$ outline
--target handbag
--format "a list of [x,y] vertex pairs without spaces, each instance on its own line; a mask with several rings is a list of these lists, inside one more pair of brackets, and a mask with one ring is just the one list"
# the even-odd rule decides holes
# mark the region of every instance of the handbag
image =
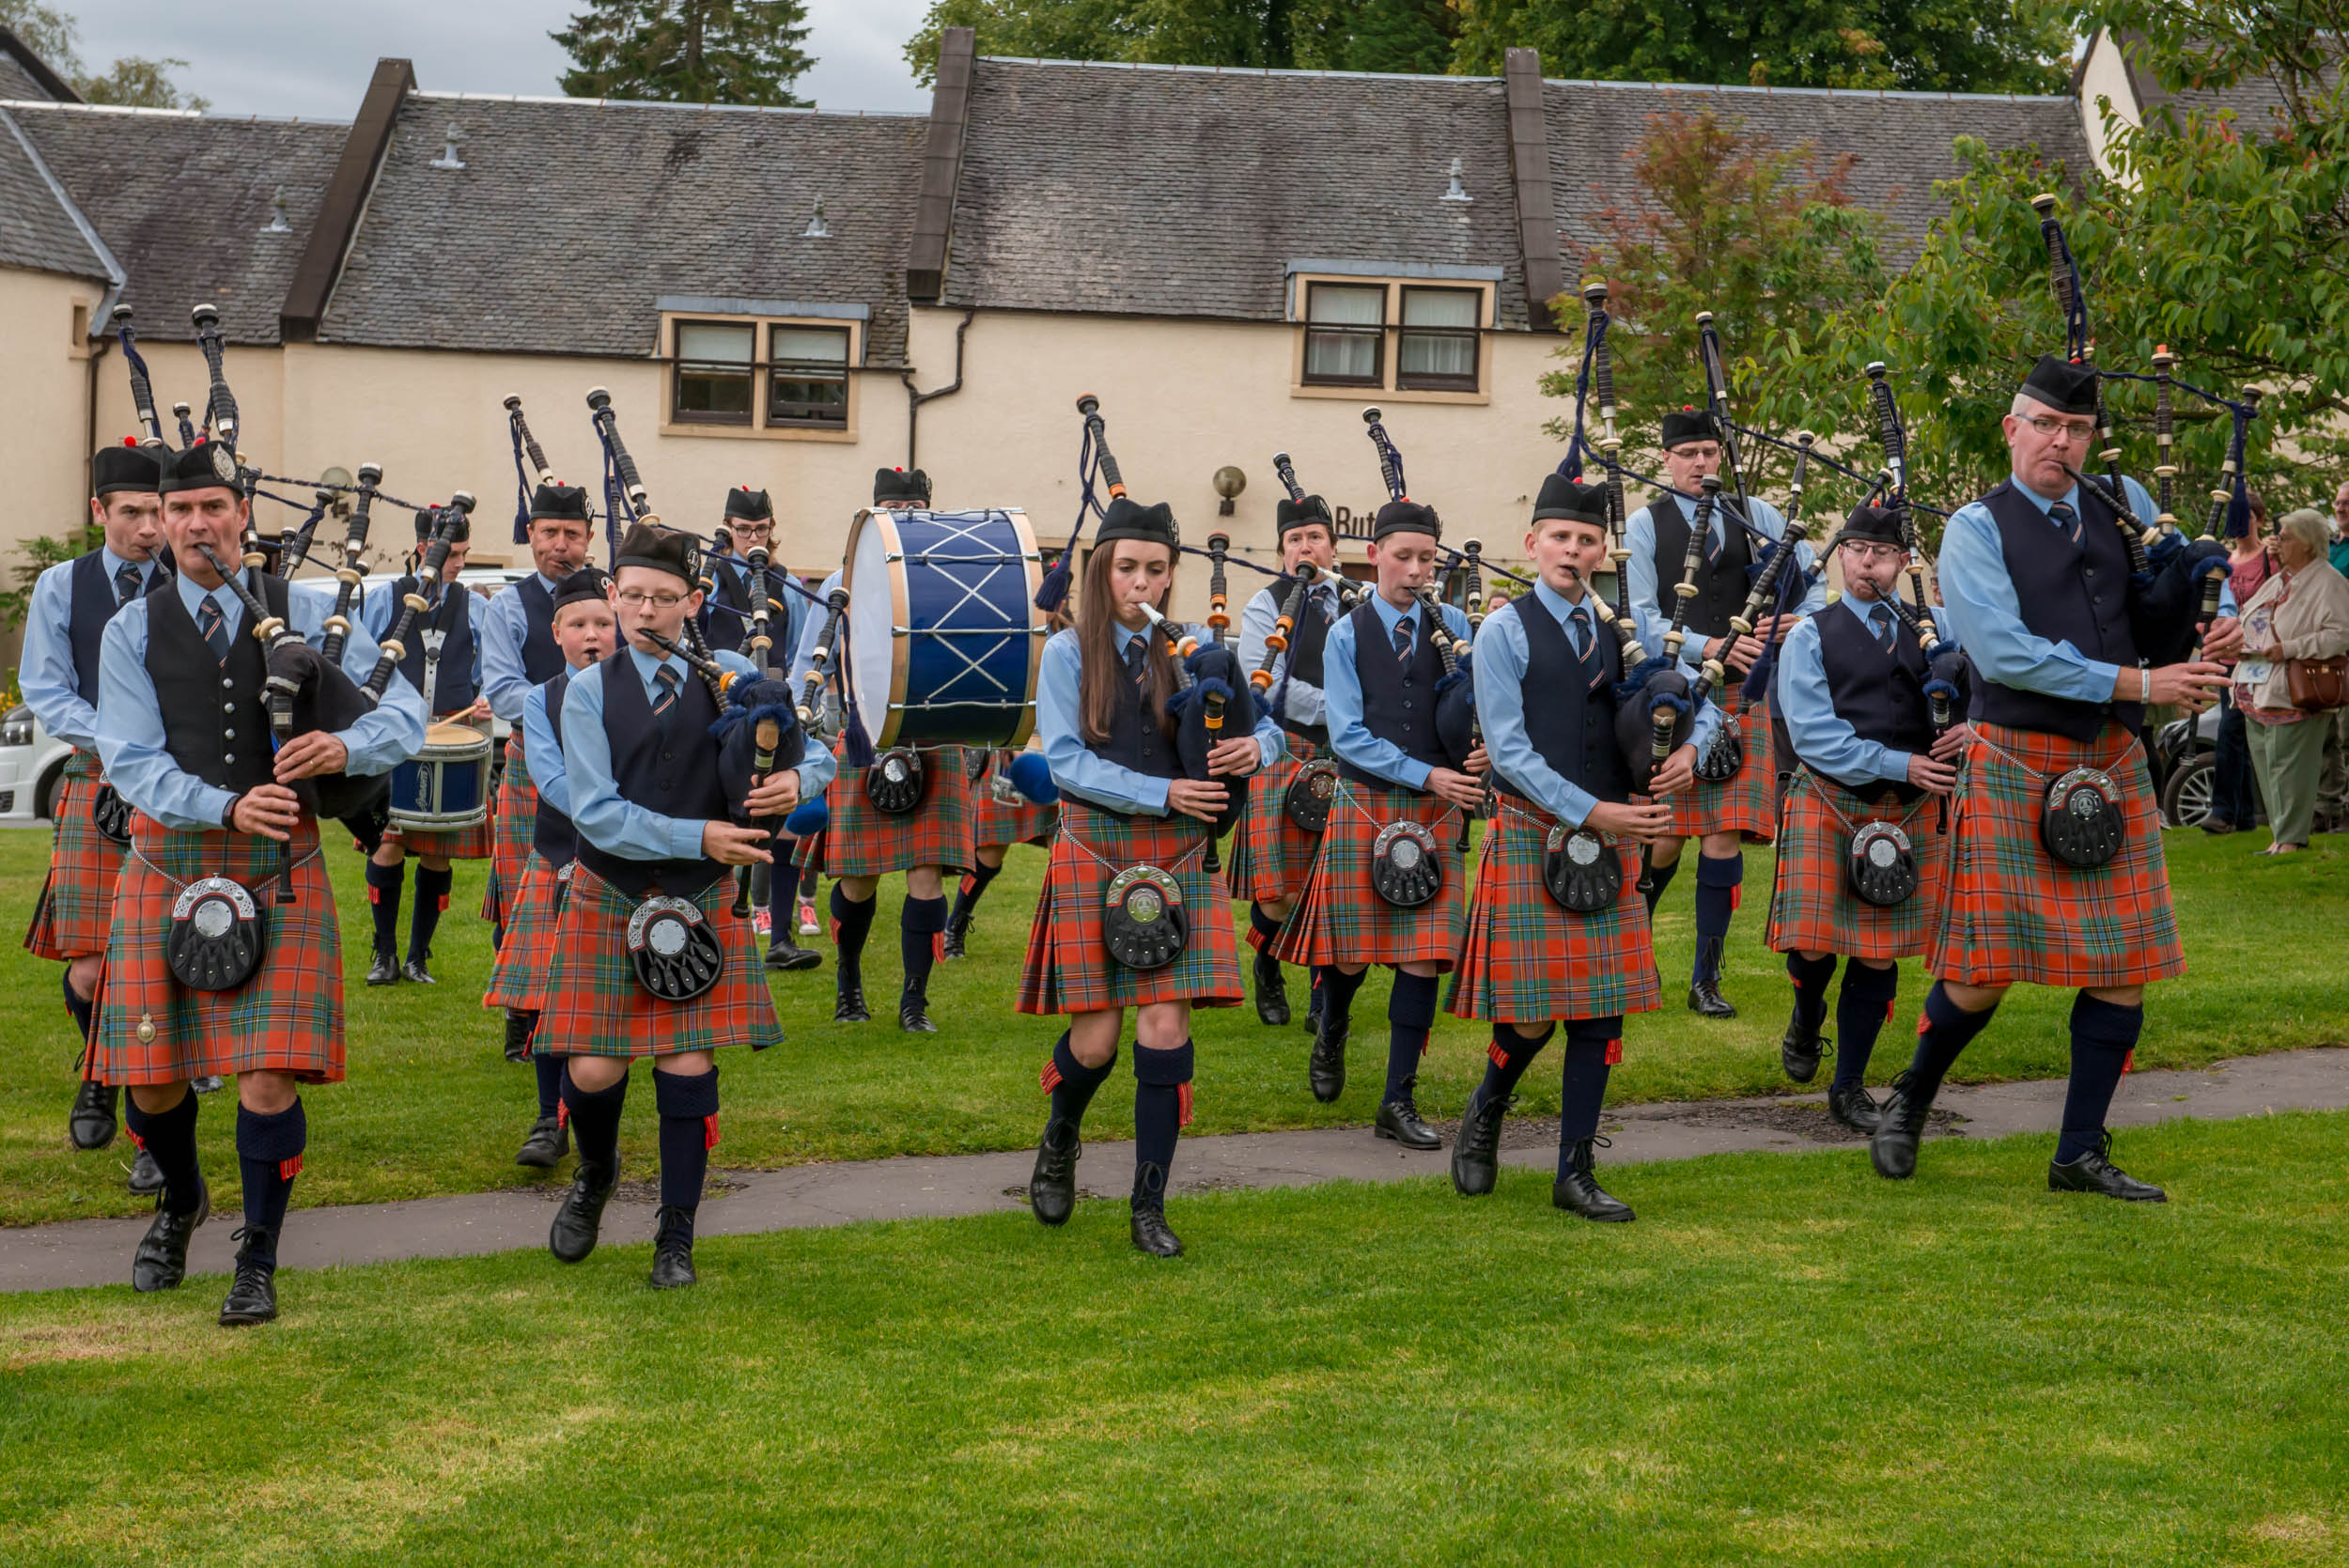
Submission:
[[2291,704],[2296,709],[2306,712],[2326,711],[2349,706],[2349,655],[2338,655],[2326,659],[2299,659],[2284,660],[2284,669]]

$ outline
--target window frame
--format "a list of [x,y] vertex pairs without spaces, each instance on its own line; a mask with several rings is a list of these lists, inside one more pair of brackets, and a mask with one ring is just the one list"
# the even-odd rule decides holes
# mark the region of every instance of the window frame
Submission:
[[[680,316],[672,318],[666,336],[670,350],[668,423],[677,425],[754,428],[758,419],[758,329],[754,324],[735,319]],[[716,367],[730,378],[739,373],[732,368],[738,362],[687,358],[684,349],[685,333],[693,327],[748,332],[750,339],[750,357],[740,363],[739,374],[745,383],[746,402],[739,415],[729,411],[690,410],[682,406],[682,389],[690,369],[715,380],[708,367]]]
[[[1376,281],[1320,279],[1304,284],[1304,350],[1299,382],[1308,386],[1359,390],[1383,390],[1386,384],[1386,340],[1391,322],[1392,289]],[[1372,347],[1372,366],[1366,378],[1315,374],[1312,368],[1314,339],[1316,334],[1352,341],[1367,337]],[[1311,312],[1315,291],[1327,288],[1366,294],[1377,291],[1380,314],[1377,323],[1338,323],[1315,322]]]
[[[1299,268],[1288,274],[1285,314],[1295,334],[1290,394],[1295,398],[1357,398],[1373,392],[1391,401],[1487,405],[1492,401],[1493,362],[1498,281],[1474,278],[1381,276]],[[1381,332],[1380,373],[1377,380],[1343,381],[1306,377],[1309,334],[1317,330],[1310,319],[1311,289],[1317,285],[1384,288],[1387,292]],[[1400,374],[1401,305],[1404,289],[1435,288],[1478,295],[1474,379]],[[1414,331],[1466,334],[1471,329],[1422,328]]]
[[[762,325],[769,353],[765,373],[763,421],[767,427],[782,430],[840,431],[848,427],[854,335],[848,323],[816,323],[788,320],[769,320]],[[841,391],[838,418],[778,416],[777,384],[787,378],[807,381],[818,379],[803,375],[786,378],[786,372],[823,367],[823,381],[836,380]],[[837,361],[782,360],[774,349],[776,338],[786,331],[818,332],[840,338],[843,351]]]
[[[705,309],[661,309],[654,361],[663,375],[661,434],[709,438],[852,443],[859,440],[860,387],[871,323],[869,318],[828,314],[823,316],[744,313]],[[820,423],[775,418],[772,395],[776,364],[772,356],[776,328],[815,329],[846,334],[846,356],[837,368],[845,388],[844,411],[838,421]],[[682,340],[678,329],[686,324],[746,328],[752,332],[750,419],[713,416],[677,408],[679,370],[698,362],[684,361],[676,351]]]
[[[1461,285],[1405,283],[1397,285],[1395,385],[1396,390],[1476,393],[1482,386],[1481,343],[1484,303],[1479,290]],[[1473,317],[1479,324],[1465,328],[1412,326],[1406,321],[1405,311],[1413,293],[1436,293],[1476,296]],[[1465,375],[1407,371],[1404,349],[1413,334],[1428,339],[1455,342],[1465,337],[1470,342],[1471,369]]]

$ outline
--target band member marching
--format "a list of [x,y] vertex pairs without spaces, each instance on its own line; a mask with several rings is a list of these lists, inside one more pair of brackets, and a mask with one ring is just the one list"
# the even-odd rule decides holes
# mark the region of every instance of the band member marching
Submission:
[[[373,955],[366,984],[436,983],[428,966],[438,921],[446,908],[454,876],[451,861],[491,859],[495,830],[487,815],[474,827],[445,832],[414,831],[389,824],[365,872],[373,922]],[[487,732],[492,708],[482,691],[479,646],[474,619],[477,598],[458,582],[470,551],[470,520],[460,518],[446,534],[448,545],[437,583],[419,583],[417,555],[389,592],[370,596],[364,608],[367,629],[380,643],[410,594],[421,596],[430,607],[418,614],[397,669],[412,685],[426,694],[430,718],[468,722]],[[419,862],[406,960],[397,958],[397,942],[406,860],[412,852]],[[418,551],[432,533],[431,513],[417,513]]]
[[1781,1055],[1790,1079],[1810,1083],[1820,1063],[1829,986],[1840,955],[1847,961],[1836,1004],[1836,1066],[1827,1097],[1830,1114],[1856,1132],[1874,1134],[1879,1111],[1863,1082],[1875,1042],[1896,1002],[1900,958],[1921,955],[1942,898],[1947,849],[1941,824],[1971,729],[1956,716],[1957,689],[1936,674],[1959,656],[1955,641],[1938,633],[1930,653],[1898,589],[1909,561],[1901,520],[1893,510],[1869,505],[1854,510],[1834,541],[1845,590],[1840,601],[1795,626],[1782,645],[1774,694],[1800,764],[1784,801],[1767,932],[1768,947],[1784,955],[1796,996]]
[[970,783],[973,864],[961,878],[942,939],[940,956],[945,960],[962,959],[978,903],[1001,869],[1010,846],[1025,843],[1050,848],[1058,822],[1057,798],[1039,747],[1023,752],[967,750],[968,769],[977,769]]
[[[1635,797],[1632,766],[1617,737],[1617,685],[1662,631],[1637,607],[1626,635],[1586,584],[1607,564],[1610,527],[1605,490],[1552,474],[1543,483],[1525,546],[1537,586],[1486,617],[1474,648],[1476,706],[1498,792],[1447,1007],[1455,1016],[1492,1023],[1486,1078],[1470,1096],[1455,1141],[1451,1176],[1463,1196],[1489,1194],[1495,1185],[1501,1127],[1521,1077],[1559,1027],[1564,1025],[1560,1153],[1551,1199],[1557,1207],[1596,1221],[1630,1221],[1634,1211],[1596,1184],[1593,1153],[1610,1065],[1621,1059],[1624,1016],[1661,1006],[1646,907],[1637,886],[1638,842],[1670,831],[1670,805]],[[1644,786],[1663,798],[1690,784],[1699,751],[1722,720],[1708,700],[1695,714],[1688,734]]]
[[1041,1077],[1051,1102],[1029,1188],[1035,1217],[1050,1227],[1066,1223],[1073,1208],[1081,1118],[1096,1092],[1114,1068],[1127,1008],[1135,1008],[1136,1160],[1128,1224],[1134,1246],[1160,1257],[1179,1256],[1183,1246],[1168,1225],[1163,1203],[1180,1126],[1190,1120],[1192,1072],[1191,1007],[1237,1005],[1243,995],[1222,888],[1202,867],[1211,825],[1229,800],[1223,778],[1247,777],[1282,753],[1282,736],[1268,718],[1207,751],[1206,777],[1190,777],[1178,755],[1177,724],[1167,706],[1182,677],[1144,608],[1161,613],[1173,587],[1177,539],[1169,506],[1143,506],[1120,495],[1110,502],[1085,570],[1074,625],[1047,642],[1038,678],[1036,728],[1062,800],[1061,819],[1032,927],[1018,1003],[1019,1012],[1070,1017]]
[[[1260,590],[1243,609],[1239,644],[1240,662],[1250,671],[1268,667],[1268,707],[1287,736],[1288,753],[1252,785],[1239,831],[1235,834],[1227,877],[1234,896],[1249,899],[1255,1006],[1261,1021],[1276,1026],[1289,1022],[1290,1011],[1282,967],[1273,951],[1279,933],[1304,890],[1321,837],[1292,818],[1288,794],[1305,768],[1330,756],[1323,678],[1326,643],[1339,614],[1333,521],[1323,497],[1310,495],[1278,502],[1276,526],[1283,570],[1290,576]],[[1301,567],[1313,571],[1290,628],[1280,626]],[[1313,973],[1309,1025],[1317,1017],[1323,996],[1319,970]],[[1278,635],[1287,645],[1276,650],[1269,644]]]
[[2144,707],[2155,704],[2207,705],[2228,680],[2214,659],[2238,646],[2242,632],[2228,605],[2192,657],[2153,667],[2141,661],[2139,639],[2176,629],[2136,625],[2129,544],[2138,530],[2073,476],[2096,433],[2094,369],[2048,355],[2031,370],[2001,425],[2012,458],[2012,477],[1952,516],[1942,541],[1941,576],[1947,613],[1978,673],[1970,710],[1974,733],[1954,794],[1947,889],[1925,958],[1936,983],[1925,999],[1914,1060],[1882,1108],[1871,1157],[1881,1175],[1910,1176],[1932,1100],[1958,1053],[1987,1026],[2007,988],[2017,982],[2073,987],[2070,1083],[2048,1187],[2132,1200],[2164,1201],[2162,1188],[2129,1176],[2111,1162],[2104,1118],[2143,1023],[2143,986],[2184,971],[2153,790],[2139,737]]
[[[143,1292],[175,1288],[184,1277],[188,1239],[210,1214],[210,1193],[199,1165],[194,1078],[236,1074],[239,1107],[236,1137],[245,1209],[234,1278],[220,1315],[225,1326],[274,1318],[276,1245],[307,1139],[300,1084],[339,1081],[345,1052],[341,951],[313,802],[329,777],[381,775],[422,746],[426,725],[420,695],[395,675],[372,708],[349,676],[374,668],[378,651],[363,628],[349,632],[339,670],[318,656],[332,607],[314,592],[259,573],[256,588],[225,580],[214,562],[235,562],[249,513],[226,446],[205,442],[166,459],[162,526],[179,572],[173,588],[131,602],[107,626],[102,644],[98,745],[110,781],[132,809],[132,844],[116,896],[95,1035],[98,1076],[131,1092],[126,1119],[163,1173],[155,1218],[133,1256],[132,1285]],[[272,752],[272,684],[297,685],[296,718]],[[315,699],[316,725],[299,733],[303,699]]]
[[[1414,1097],[1417,1071],[1437,1010],[1439,975],[1452,969],[1463,935],[1468,903],[1460,859],[1460,816],[1484,800],[1483,753],[1453,760],[1436,734],[1436,691],[1449,661],[1439,654],[1430,588],[1438,565],[1440,521],[1429,507],[1399,497],[1379,507],[1368,551],[1377,591],[1330,629],[1323,656],[1326,721],[1340,776],[1307,885],[1272,948],[1279,960],[1322,970],[1323,1009],[1309,1060],[1309,1085],[1317,1100],[1333,1102],[1343,1091],[1351,1005],[1370,964],[1392,967],[1387,1073],[1374,1131],[1415,1150],[1440,1147],[1441,1136],[1421,1119]],[[1441,606],[1443,641],[1466,644],[1468,621],[1458,609]]]
[[[793,726],[770,770],[738,796],[713,729],[721,716],[716,673],[698,671],[671,651],[701,606],[692,537],[645,522],[632,524],[614,556],[614,594],[626,647],[567,683],[560,721],[566,792],[576,835],[571,888],[563,903],[532,1049],[566,1059],[562,1095],[580,1155],[573,1181],[550,1229],[550,1250],[571,1264],[590,1255],[620,1169],[618,1131],[632,1060],[651,1057],[660,1126],[661,1197],[650,1281],[657,1289],[693,1284],[692,1234],[709,1155],[718,1139],[718,1049],[743,1045],[762,1050],[782,1039],[749,923],[734,916],[725,867],[770,860],[770,827],[734,819],[779,817],[832,775],[831,755]],[[740,655],[718,653],[715,666],[739,676],[752,672]]]
[[[1768,843],[1776,831],[1777,802],[1769,719],[1764,705],[1735,700],[1728,704],[1744,759],[1734,774],[1719,781],[1700,780],[1673,798],[1672,831],[1649,848],[1643,882],[1651,917],[1677,870],[1686,838],[1700,839],[1695,916],[1697,944],[1687,1005],[1705,1017],[1726,1018],[1736,1015],[1720,991],[1721,958],[1743,880],[1742,842]],[[1690,517],[1683,504],[1665,492],[1625,520],[1630,601],[1658,623],[1672,619],[1674,585],[1688,580],[1696,589],[1687,610],[1687,662],[1719,657],[1734,678],[1743,678],[1768,642],[1780,640],[1799,616],[1814,613],[1825,603],[1823,587],[1809,585],[1793,615],[1766,617],[1750,636],[1735,635],[1729,620],[1745,603],[1756,547],[1735,520],[1716,509],[1706,539],[1690,555]],[[1663,416],[1661,434],[1666,476],[1675,489],[1693,494],[1720,471],[1724,450],[1719,427],[1710,411],[1685,408]],[[1753,496],[1748,504],[1751,525],[1772,540],[1783,538],[1785,520],[1772,505]],[[1808,544],[1797,551],[1796,565],[1808,574],[1814,562]]]
[[575,862],[575,831],[569,815],[569,790],[561,748],[563,704],[573,675],[596,667],[615,651],[616,625],[608,575],[587,566],[565,580],[553,596],[553,635],[568,667],[526,697],[521,729],[536,763],[533,781],[537,801],[530,855],[509,914],[506,939],[500,943],[484,1005],[506,1010],[508,1058],[532,1060],[537,1080],[537,1117],[515,1160],[521,1166],[552,1169],[568,1151],[568,1132],[559,1111],[564,1058],[531,1049],[531,1039],[546,998],[546,982],[554,963],[553,940]]
[[[84,1073],[68,1119],[73,1146],[93,1151],[109,1147],[116,1134],[118,1089],[87,1072],[93,1004],[111,918],[112,898],[128,841],[118,795],[102,779],[97,746],[101,644],[106,625],[121,608],[168,584],[171,573],[162,555],[159,454],[130,443],[98,450],[92,459],[91,525],[103,535],[98,548],[44,570],[34,583],[27,611],[20,680],[22,694],[49,736],[73,746],[51,809],[54,831],[49,872],[23,942],[36,956],[63,963],[63,999],[77,1033],[77,1070]],[[151,1157],[141,1149],[131,1174],[132,1191],[151,1194],[161,1183]]]

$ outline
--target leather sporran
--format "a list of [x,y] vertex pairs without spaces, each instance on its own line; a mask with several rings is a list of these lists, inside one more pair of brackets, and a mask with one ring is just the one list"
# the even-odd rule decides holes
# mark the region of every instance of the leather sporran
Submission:
[[1435,835],[1428,828],[1413,819],[1391,823],[1378,831],[1373,846],[1369,870],[1374,892],[1387,904],[1405,908],[1422,907],[1436,898],[1443,884],[1443,867]]
[[1129,867],[1113,876],[1105,896],[1103,915],[1104,944],[1113,959],[1127,968],[1147,971],[1166,967],[1181,955],[1188,944],[1188,915],[1175,877],[1159,867],[1147,864]]
[[165,941],[166,963],[175,979],[192,990],[213,993],[230,991],[247,983],[258,970],[267,951],[266,921],[258,903],[241,884],[224,877],[206,877],[185,885],[175,898]]
[[90,804],[92,825],[101,836],[121,846],[131,844],[131,808],[109,783],[101,783]]
[[1560,824],[1550,828],[1546,838],[1543,882],[1553,900],[1571,912],[1589,915],[1612,907],[1620,897],[1623,882],[1622,859],[1601,835],[1586,828],[1570,830]]
[[1734,719],[1725,715],[1710,742],[1698,755],[1694,769],[1696,777],[1703,782],[1718,784],[1735,777],[1743,766],[1744,756],[1742,739]]
[[661,1001],[675,1003],[692,1001],[714,987],[725,965],[723,950],[699,906],[690,900],[657,894],[645,899],[632,913],[627,930],[627,948],[641,986]]
[[919,753],[910,748],[895,748],[882,753],[866,770],[864,785],[868,800],[880,813],[893,815],[909,814],[920,804],[925,792],[926,768]]
[[1846,884],[1855,896],[1873,907],[1890,908],[1904,903],[1917,892],[1920,880],[1912,842],[1901,826],[1874,819],[1859,826],[1852,834],[1845,860]]
[[2069,770],[2047,784],[2039,831],[2043,845],[2058,862],[2077,869],[2092,869],[2108,863],[2119,852],[2125,835],[2125,822],[2120,806],[2121,791],[2112,777],[2100,769],[2082,768]]
[[1283,796],[1283,810],[1287,820],[1301,831],[1317,836],[1325,831],[1339,776],[1333,764],[1316,761],[1305,765],[1291,782]]

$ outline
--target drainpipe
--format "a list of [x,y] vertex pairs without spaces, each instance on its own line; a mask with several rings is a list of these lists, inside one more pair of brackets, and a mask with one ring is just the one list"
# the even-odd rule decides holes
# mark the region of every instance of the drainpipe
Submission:
[[912,381],[913,371],[910,368],[900,370],[901,380],[909,395],[909,425],[906,466],[910,469],[917,467],[918,413],[922,405],[933,399],[949,396],[959,391],[963,381],[964,347],[967,333],[975,316],[975,307],[968,307],[964,312],[956,333],[954,379],[946,385],[928,392],[916,392]]

